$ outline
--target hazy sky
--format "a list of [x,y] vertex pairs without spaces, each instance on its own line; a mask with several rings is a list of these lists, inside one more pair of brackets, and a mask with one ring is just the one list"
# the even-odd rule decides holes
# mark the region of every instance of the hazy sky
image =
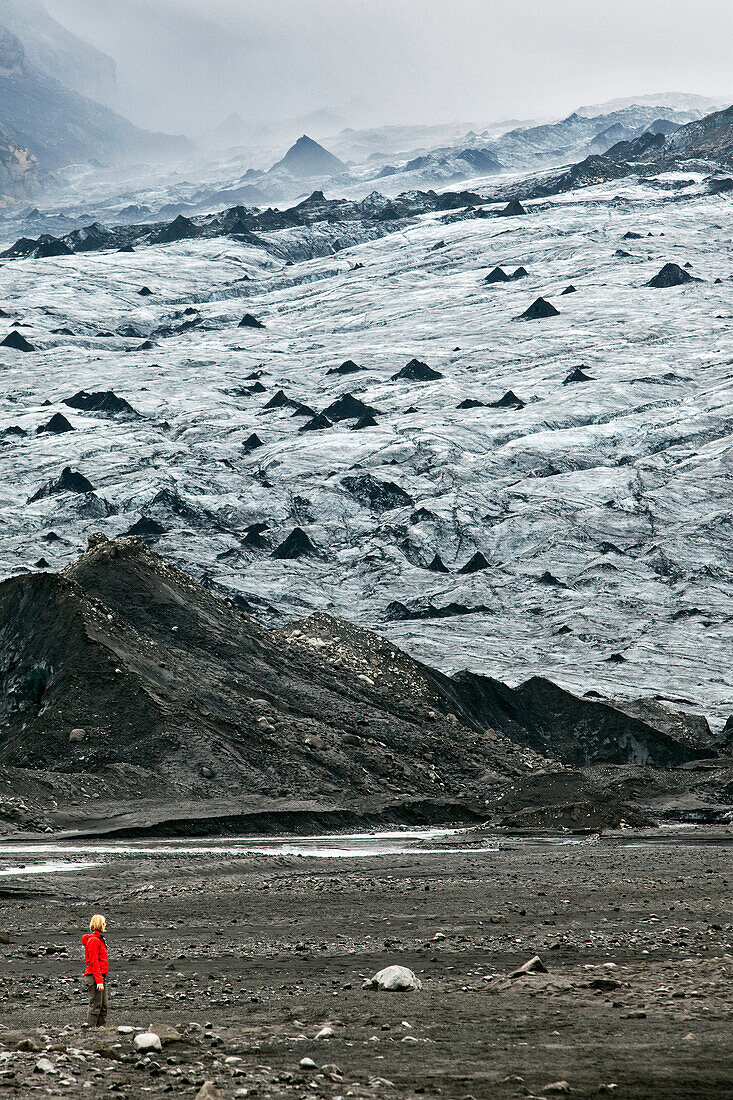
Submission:
[[620,96],[675,90],[733,99],[733,0],[44,0],[51,14],[116,58],[120,81],[119,108],[140,125],[194,134],[236,111],[255,123],[295,117],[330,108],[351,125],[459,120],[479,125],[509,117],[559,116],[578,106]]

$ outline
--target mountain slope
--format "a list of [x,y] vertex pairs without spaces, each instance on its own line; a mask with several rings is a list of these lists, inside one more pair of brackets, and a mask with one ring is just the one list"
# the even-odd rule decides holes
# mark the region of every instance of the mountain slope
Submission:
[[19,146],[0,130],[0,208],[11,206],[19,200],[29,200],[34,198],[41,189],[44,177],[40,170],[36,159],[30,151]]
[[73,91],[99,101],[107,103],[113,101],[116,90],[116,65],[111,58],[71,32],[54,19],[39,0],[0,0],[0,25],[4,26],[23,42],[30,61],[37,67]]
[[733,105],[725,110],[714,113],[698,121],[691,122],[670,136],[664,148],[664,157],[676,157],[681,156],[713,160],[724,165],[733,165]]
[[705,749],[684,743],[659,726],[601,703],[583,701],[543,681],[531,681],[515,691],[485,677],[448,677],[419,663],[375,635],[322,615],[278,633],[266,630],[153,553],[136,538],[113,541],[95,535],[91,549],[62,573],[12,578],[0,585],[1,699],[0,707],[0,765],[67,772],[107,773],[103,781],[112,790],[115,771],[133,763],[178,797],[203,795],[202,779],[216,775],[217,796],[256,793],[326,799],[338,796],[467,799],[476,805],[484,798],[488,772],[512,775],[542,763],[542,750],[571,762],[678,764],[705,754]]
[[31,151],[42,167],[52,170],[68,164],[93,160],[114,163],[133,157],[161,159],[185,152],[190,145],[186,140],[142,131],[110,110],[68,89],[36,67],[29,58],[21,41],[6,28],[0,26],[0,124],[11,140]]

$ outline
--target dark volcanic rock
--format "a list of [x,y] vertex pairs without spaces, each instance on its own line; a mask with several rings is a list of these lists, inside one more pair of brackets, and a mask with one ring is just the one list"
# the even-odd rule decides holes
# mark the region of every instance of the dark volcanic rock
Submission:
[[366,370],[367,369],[357,364],[351,360],[346,360],[337,367],[331,368],[327,371],[327,375],[335,374],[342,375],[346,375]]
[[529,276],[529,272],[522,265],[514,271],[510,277],[510,281],[516,281]]
[[523,314],[520,315],[521,319],[528,320],[543,319],[559,315],[559,311],[550,303],[540,296]]
[[362,430],[369,427],[377,426],[377,422],[371,413],[366,413],[361,416],[357,422],[353,425],[352,430]]
[[151,243],[169,243],[199,237],[203,230],[183,215],[179,215],[175,220],[156,233],[151,238]]
[[70,467],[65,467],[59,477],[48,482],[40,488],[29,499],[29,503],[54,495],[66,492],[82,493],[84,494],[94,492],[94,487],[85,476]]
[[692,748],[668,733],[662,726],[624,713],[608,703],[577,698],[544,678],[534,677],[512,690],[494,680],[463,671],[453,678],[474,701],[474,715],[484,721],[486,726],[507,731],[513,739],[520,740],[546,755],[576,765],[591,762],[623,764],[649,764],[671,766],[708,755],[708,750]]
[[260,321],[251,314],[249,313],[245,313],[237,327],[255,329],[264,329],[265,327],[264,323]]
[[147,542],[155,542],[162,535],[166,533],[166,528],[152,518],[143,516],[127,529],[126,536],[137,536]]
[[497,266],[485,277],[484,282],[488,284],[508,282],[510,281],[510,277],[502,268]]
[[468,562],[463,567],[458,570],[459,574],[466,575],[485,570],[489,567],[489,563],[485,557],[481,552],[476,552]]
[[347,392],[342,395],[323,411],[323,415],[336,422],[347,419],[358,419],[366,415],[374,416],[378,410],[364,403]]
[[450,572],[443,562],[439,554],[436,551],[436,553],[431,561],[426,567],[429,571],[448,574]]
[[699,281],[681,267],[674,263],[666,263],[658,274],[644,285],[654,288],[669,288],[678,286],[695,281]]
[[561,296],[569,295],[570,294],[577,293],[577,290],[574,285],[570,284],[561,292]]
[[300,432],[325,430],[333,426],[332,422],[325,414],[321,413],[314,416],[299,428]]
[[441,373],[437,371],[415,358],[413,358],[398,372],[392,376],[392,380],[404,379],[409,381],[424,382],[435,380],[444,377]]
[[265,409],[277,409],[286,407],[290,407],[294,404],[287,396],[282,389],[277,391],[275,395],[262,407]]
[[344,488],[361,503],[375,512],[379,513],[395,508],[412,505],[412,498],[394,482],[380,480],[369,474],[345,476],[341,483]]
[[46,424],[39,426],[36,430],[36,434],[62,434],[68,432],[72,432],[76,430],[62,414],[56,412]]
[[582,382],[593,381],[594,379],[586,374],[581,367],[576,367],[567,375],[563,381],[563,385]]
[[482,407],[487,407],[487,403],[481,401],[476,399],[469,399],[467,398],[457,405],[458,410],[467,410]]
[[20,333],[16,330],[12,330],[0,343],[0,346],[8,347],[14,350],[25,352],[31,352],[37,349]]
[[242,541],[243,546],[261,549],[267,548],[269,545],[268,541],[262,536],[267,527],[267,523],[257,522],[248,526],[244,531]]
[[247,454],[264,445],[263,442],[256,433],[252,433],[244,442],[241,449]]
[[36,248],[33,254],[36,258],[47,258],[72,255],[73,251],[67,243],[51,236],[43,235],[39,240]]
[[497,408],[514,408],[518,410],[523,409],[526,405],[512,390],[508,390],[501,398],[494,402],[490,403],[488,407]]
[[407,606],[399,601],[392,601],[385,610],[385,621],[415,621],[457,617],[469,614],[485,613],[491,609],[481,604],[473,607],[457,602],[451,602],[446,605],[439,607],[429,601],[426,605]]
[[498,212],[498,216],[507,216],[505,217],[526,215],[527,211],[518,199],[512,199],[505,208]]
[[64,399],[63,403],[69,407],[89,412],[100,412],[110,415],[124,415],[130,417],[136,417],[140,415],[129,402],[117,395],[112,390],[89,392],[81,390],[68,399]]
[[[111,541],[94,537],[90,550],[61,573],[26,573],[0,583],[0,634],[4,644],[0,669],[0,766],[13,767],[13,790],[36,790],[40,774],[74,770],[93,779],[95,793],[117,803],[110,820],[90,808],[98,829],[158,830],[163,836],[262,831],[275,823],[268,813],[284,788],[316,805],[348,805],[356,796],[385,798],[385,768],[389,769],[390,799],[422,799],[405,812],[404,823],[430,821],[428,799],[441,796],[444,819],[460,805],[473,805],[477,821],[486,819],[487,773],[514,779],[523,772],[513,746],[525,746],[563,763],[679,764],[709,754],[687,744],[646,718],[629,715],[607,703],[578,698],[537,677],[514,690],[490,678],[464,672],[451,678],[422,665],[372,633],[319,614],[276,633],[267,630],[156,555],[137,538]],[[204,767],[216,775],[216,802],[199,781]],[[84,763],[69,735],[74,728],[86,730]],[[435,609],[438,614],[467,614],[476,609],[457,604]],[[131,798],[126,822],[117,816]],[[74,810],[76,824],[84,819],[83,807]],[[530,783],[547,781],[533,772]],[[370,744],[365,729],[379,739]]]
[[296,560],[304,556],[316,554],[316,549],[306,533],[300,527],[296,527],[287,537],[273,552],[271,556],[276,559],[291,560]]
[[150,296],[154,293],[149,287],[145,285],[139,289],[138,294],[144,297]]

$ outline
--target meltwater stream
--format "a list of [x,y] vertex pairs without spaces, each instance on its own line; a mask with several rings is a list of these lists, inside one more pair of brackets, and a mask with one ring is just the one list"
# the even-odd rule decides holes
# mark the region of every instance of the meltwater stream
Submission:
[[322,859],[343,859],[409,855],[430,856],[496,853],[507,848],[536,848],[604,843],[629,847],[648,847],[662,845],[716,845],[733,846],[733,832],[729,829],[710,831],[700,827],[674,825],[647,831],[605,834],[524,836],[497,835],[486,831],[461,828],[430,828],[300,837],[286,836],[251,837],[197,840],[177,838],[133,841],[105,840],[16,842],[0,840],[0,878],[34,875],[79,872],[96,866],[130,859],[223,856],[232,857],[260,856],[271,857],[289,856]]
[[[0,843],[0,876],[39,874],[80,871],[100,864],[122,859],[152,857],[158,858],[219,856],[243,857],[251,855],[312,857],[321,859],[367,857],[408,854],[419,846],[420,855],[443,854],[455,850],[439,846],[441,839],[457,835],[463,830],[425,828],[403,831],[390,831],[355,834],[300,837],[230,838],[197,842],[189,838],[135,842],[111,841]],[[484,844],[471,850],[486,852],[498,850],[497,844]],[[41,861],[35,861],[28,857],[46,857]]]

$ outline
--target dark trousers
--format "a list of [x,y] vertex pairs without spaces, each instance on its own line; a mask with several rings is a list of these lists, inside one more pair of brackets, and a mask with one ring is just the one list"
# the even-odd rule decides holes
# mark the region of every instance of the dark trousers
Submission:
[[106,1023],[108,1008],[108,996],[107,979],[105,975],[102,990],[97,989],[96,981],[92,975],[85,975],[84,980],[89,996],[89,1004],[87,1016],[87,1023],[93,1027],[101,1027]]

